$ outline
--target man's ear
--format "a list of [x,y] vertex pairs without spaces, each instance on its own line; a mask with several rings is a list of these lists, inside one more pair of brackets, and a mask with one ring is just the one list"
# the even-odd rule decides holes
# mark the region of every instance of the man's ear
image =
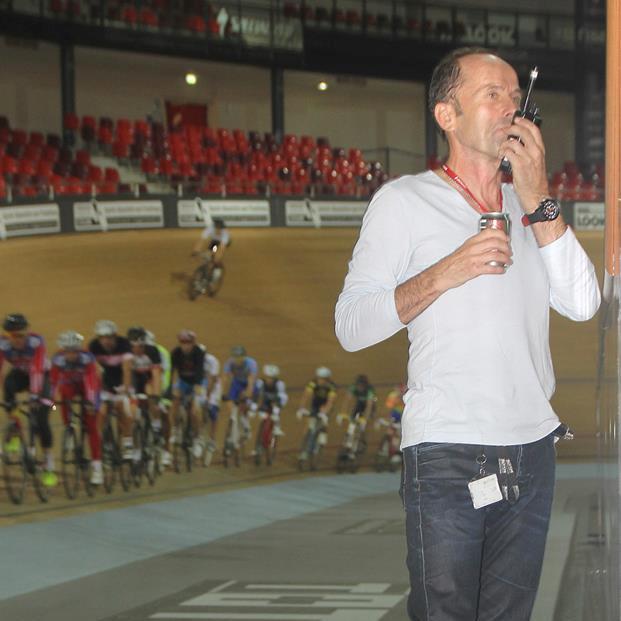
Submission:
[[438,102],[434,109],[434,116],[440,128],[445,132],[449,132],[454,129],[456,114],[455,106],[449,102]]

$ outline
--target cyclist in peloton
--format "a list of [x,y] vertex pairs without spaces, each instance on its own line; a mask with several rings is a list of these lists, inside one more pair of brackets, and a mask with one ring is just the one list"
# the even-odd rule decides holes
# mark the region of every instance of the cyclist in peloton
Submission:
[[256,408],[259,412],[263,412],[270,415],[274,423],[274,429],[273,433],[276,437],[285,435],[280,426],[280,413],[282,409],[288,401],[285,382],[279,378],[280,374],[280,370],[278,366],[273,364],[265,364],[262,369],[262,376],[257,380],[256,387]]
[[207,388],[207,392],[205,396],[206,413],[210,426],[210,437],[213,444],[212,448],[215,450],[215,444],[217,425],[222,395],[222,388],[220,374],[220,362],[214,355],[210,353],[204,345],[201,345],[205,352],[204,365],[204,377]]
[[[256,360],[248,356],[245,347],[236,344],[231,350],[231,357],[225,362],[224,369],[224,378],[223,401],[228,402],[228,415],[232,413],[234,403],[240,404],[245,402],[248,403],[254,396],[258,367]],[[243,430],[246,434],[250,433],[250,424],[247,416],[243,415],[240,420]]]
[[214,280],[219,279],[223,265],[223,259],[226,249],[231,243],[231,236],[224,222],[221,218],[214,218],[211,223],[206,226],[203,231],[200,238],[196,244],[191,256],[198,256],[215,246],[217,248],[215,253],[214,260],[215,269],[214,272]]
[[369,381],[366,375],[361,374],[356,377],[355,381],[348,389],[343,410],[350,416],[350,425],[355,423],[358,418],[363,418],[362,429],[364,430],[367,421],[374,416],[377,399],[376,391]]
[[[206,398],[207,384],[204,374],[205,352],[204,348],[198,344],[196,335],[193,331],[185,329],[179,332],[177,336],[178,345],[171,351],[172,379],[172,421],[175,426],[178,420],[180,404],[183,398],[192,397],[191,408],[186,414],[191,417],[191,423],[194,434],[194,438],[192,450],[195,457],[201,457],[202,447],[199,438],[201,430],[201,403]],[[175,433],[180,434],[182,430],[176,429]]]
[[[49,366],[44,339],[39,335],[28,331],[29,324],[24,314],[15,313],[5,316],[3,323],[4,334],[0,337],[0,379],[4,387],[4,401],[15,407],[17,393],[29,391],[33,405],[37,430],[46,461],[42,479],[43,484],[50,487],[54,486],[58,483],[52,450],[52,433],[49,422],[49,404],[50,390],[48,372]],[[6,374],[4,362],[11,364],[11,370]],[[9,451],[14,447],[8,446]]]
[[119,432],[122,437],[123,452],[127,459],[131,458],[133,450],[132,427],[132,419],[131,410],[128,398],[131,384],[131,364],[132,356],[130,342],[124,337],[119,335],[117,325],[111,320],[98,320],[95,325],[95,338],[90,341],[88,349],[94,356],[103,371],[102,376],[102,400],[111,400],[118,415],[119,425]]
[[[143,327],[135,326],[128,329],[127,337],[130,343],[132,357],[130,362],[131,366],[131,386],[135,395],[143,394],[149,397],[161,397],[161,359],[159,351],[155,346],[147,344],[147,333]],[[149,400],[148,408],[151,421],[161,420],[161,412],[153,400]],[[134,454],[134,459],[139,459],[139,455]],[[125,455],[130,455],[128,450]]]
[[161,361],[161,381],[160,392],[162,399],[160,400],[161,420],[157,418],[151,421],[154,430],[159,431],[161,428],[166,448],[162,452],[162,466],[166,467],[171,465],[172,461],[171,455],[169,451],[169,440],[172,427],[170,410],[171,402],[171,383],[172,369],[171,356],[168,350],[162,345],[157,343],[153,332],[146,330],[146,341],[147,345],[155,347],[159,352]]
[[86,416],[85,423],[88,434],[91,456],[91,483],[100,486],[103,482],[103,475],[101,457],[101,439],[98,427],[98,419],[100,404],[100,393],[101,385],[95,358],[92,354],[83,349],[84,337],[75,331],[70,330],[60,334],[57,341],[59,350],[52,358],[50,376],[53,397],[55,402],[61,404],[61,413],[64,424],[68,425],[70,407],[67,402],[79,396],[83,398],[86,403],[85,412]]

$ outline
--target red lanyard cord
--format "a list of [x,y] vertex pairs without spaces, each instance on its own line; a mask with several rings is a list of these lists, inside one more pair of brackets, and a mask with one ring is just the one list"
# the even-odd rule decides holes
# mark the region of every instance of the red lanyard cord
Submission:
[[[481,213],[487,213],[493,211],[484,206],[474,195],[462,179],[450,168],[446,164],[442,164],[442,169],[449,177],[456,184],[474,201]],[[500,212],[503,210],[503,200],[502,191],[499,191]]]

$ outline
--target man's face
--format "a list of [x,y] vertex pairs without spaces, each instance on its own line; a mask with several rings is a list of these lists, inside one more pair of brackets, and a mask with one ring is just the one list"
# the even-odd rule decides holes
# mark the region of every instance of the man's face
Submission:
[[116,344],[116,336],[100,336],[98,340],[103,348],[107,351],[112,351]]
[[502,144],[507,138],[514,112],[519,108],[521,95],[517,75],[512,67],[497,57],[485,54],[476,54],[460,59],[461,75],[460,84],[454,92],[453,107],[456,112],[452,128],[446,132],[451,146],[456,143],[467,152],[495,160],[499,159],[499,150]]
[[69,363],[76,363],[79,357],[79,350],[71,349],[67,349],[63,351],[66,359]]
[[26,345],[27,334],[28,334],[26,330],[18,330],[20,331],[7,332],[7,336],[11,343],[12,347],[18,350],[23,350]]
[[180,341],[179,344],[182,351],[185,355],[189,355],[194,347],[194,343],[191,341]]

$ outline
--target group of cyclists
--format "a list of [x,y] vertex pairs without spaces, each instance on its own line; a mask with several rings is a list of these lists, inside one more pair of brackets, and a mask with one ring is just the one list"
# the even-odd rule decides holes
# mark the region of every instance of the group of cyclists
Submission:
[[[123,336],[114,321],[104,319],[96,322],[92,339],[87,343],[82,335],[72,330],[62,332],[57,339],[58,350],[49,358],[43,337],[31,330],[27,319],[22,313],[13,313],[4,317],[0,339],[0,380],[4,389],[4,407],[12,416],[20,394],[27,393],[39,442],[43,453],[43,484],[50,487],[57,485],[49,412],[58,405],[64,424],[68,425],[71,402],[80,398],[85,407],[86,427],[91,460],[90,483],[97,486],[103,483],[101,430],[108,412],[113,411],[117,419],[118,440],[123,460],[138,459],[132,431],[136,419],[141,416],[139,400],[147,404],[151,425],[162,434],[162,467],[170,466],[172,445],[178,439],[184,414],[188,417],[193,431],[191,451],[197,459],[205,452],[205,434],[215,447],[216,430],[221,407],[227,415],[242,410],[241,426],[249,436],[251,415],[258,412],[271,418],[274,437],[282,436],[280,413],[289,400],[278,366],[270,363],[261,368],[241,345],[234,346],[222,368],[218,359],[201,344],[192,330],[184,329],[177,333],[177,345],[170,351],[157,342],[154,334],[141,326],[131,326]],[[298,418],[308,416],[325,428],[336,401],[337,389],[329,369],[321,365],[304,389],[297,413]],[[363,426],[376,416],[377,394],[366,376],[360,375],[348,389],[345,407],[348,411],[351,426]],[[403,388],[397,388],[389,397],[387,419],[393,427],[399,424],[403,405]],[[11,450],[11,446],[2,446],[3,451]]]

